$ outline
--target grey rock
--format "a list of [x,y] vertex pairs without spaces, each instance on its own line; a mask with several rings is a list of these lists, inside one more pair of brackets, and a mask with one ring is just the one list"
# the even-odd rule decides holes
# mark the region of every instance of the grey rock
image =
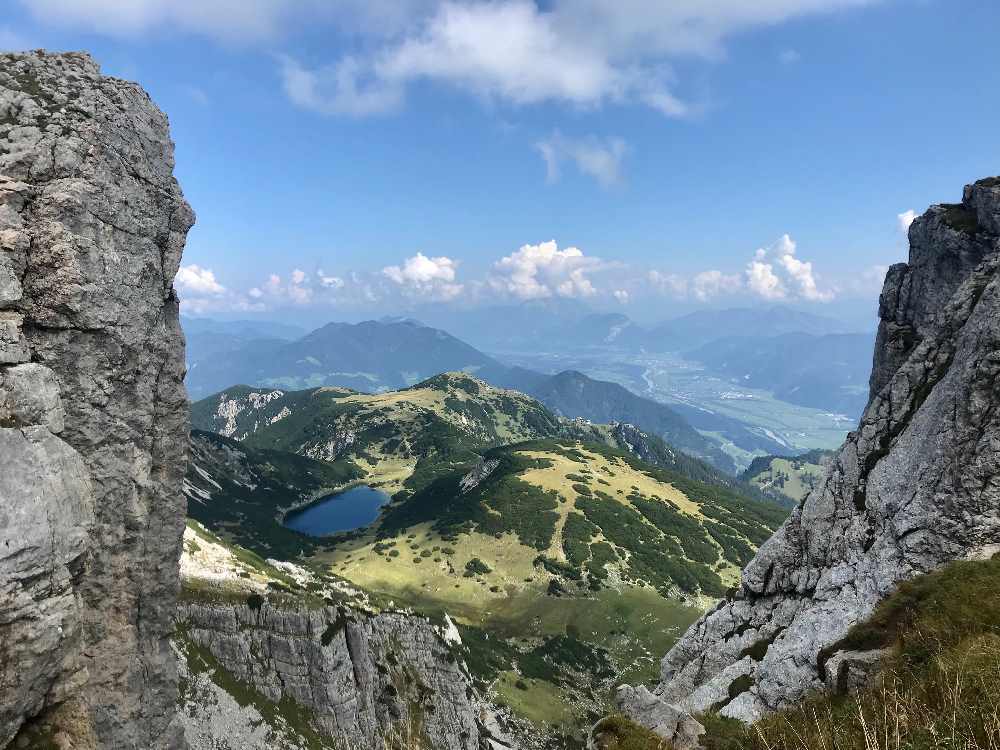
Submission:
[[0,546],[0,726],[0,745],[6,745],[27,716],[38,714],[50,702],[77,690],[87,679],[87,666],[81,655],[84,607],[76,585],[86,563],[94,511],[94,494],[89,474],[80,455],[43,426],[20,428],[0,428],[0,526],[3,542]]
[[825,686],[829,692],[841,695],[855,691],[868,685],[880,667],[883,660],[891,653],[891,649],[877,649],[867,651],[839,650],[827,659],[825,667]]
[[[616,693],[615,702],[625,715],[634,716],[640,724],[668,740],[674,750],[697,750],[700,746],[700,736],[705,733],[705,728],[687,711],[679,707],[662,701],[643,686],[620,686]],[[594,733],[592,729],[590,739],[592,743]]]
[[2,256],[0,256],[0,308],[9,306],[19,301],[22,297],[22,291],[19,280],[12,267],[6,264]]
[[30,358],[30,349],[22,333],[23,316],[14,312],[0,312],[0,365],[27,362]]
[[44,425],[53,435],[62,432],[64,425],[64,416],[59,387],[54,374],[49,368],[33,363],[26,363],[0,371],[0,424],[7,422],[17,425]]
[[475,467],[460,479],[459,485],[461,492],[465,494],[478,487],[480,483],[490,476],[501,463],[499,459],[484,459],[480,458]]
[[[910,262],[890,269],[880,301],[880,325],[872,373],[870,401],[858,425],[829,466],[823,480],[744,569],[739,590],[692,626],[661,662],[661,682],[653,692],[658,700],[694,712],[717,708],[724,715],[748,721],[790,705],[828,682],[830,663],[819,658],[821,651],[837,642],[903,581],[1000,543],[1000,241],[996,219],[1000,210],[1000,183],[995,178],[966,187],[962,204],[932,207],[910,227]],[[642,722],[656,707],[634,710]],[[849,670],[860,664],[853,656]]]
[[[244,604],[182,603],[177,614],[180,628],[190,642],[207,650],[229,674],[273,704],[294,702],[312,716],[313,728],[328,736],[345,741],[349,747],[377,747],[394,732],[412,732],[437,750],[482,750],[511,747],[488,705],[475,693],[464,666],[438,628],[423,618],[395,611],[373,615],[341,606],[318,609],[277,607],[266,601],[257,609]],[[204,720],[189,722],[189,737],[196,748],[204,746],[193,738],[204,735]],[[220,718],[202,704],[193,711]]]
[[[43,595],[37,606],[60,607],[74,636],[58,641],[38,640],[33,650],[0,660],[0,705],[16,707],[0,719],[0,747],[25,724],[47,723],[52,715],[72,715],[72,724],[52,729],[77,745],[116,748],[162,748],[183,746],[183,731],[176,717],[176,661],[167,640],[178,586],[178,563],[184,520],[182,485],[187,451],[188,408],[183,385],[184,352],[173,280],[193,217],[173,176],[173,152],[167,120],[138,85],[104,76],[86,54],[0,54],[0,309],[0,367],[29,361],[48,369],[2,373],[17,395],[5,399],[9,422],[39,421],[20,434],[49,435],[38,444],[65,444],[78,458],[55,461],[46,447],[51,477],[27,472],[20,492],[39,499],[47,482],[68,483],[82,465],[93,493],[92,520],[66,515],[73,528],[86,528],[83,556],[75,556],[71,573],[57,554],[38,575],[54,582],[49,604]],[[67,688],[47,692],[43,701],[16,702],[19,674],[33,674]],[[0,643],[21,643],[35,626],[24,618],[0,619]],[[14,560],[0,560],[0,587],[15,586]],[[20,495],[0,494],[0,514],[10,514]],[[0,452],[4,467],[14,450],[25,451],[9,438]],[[64,425],[58,439],[51,432],[60,426],[53,383],[58,385]],[[50,665],[65,663],[61,675]],[[66,675],[81,675],[78,686]]]

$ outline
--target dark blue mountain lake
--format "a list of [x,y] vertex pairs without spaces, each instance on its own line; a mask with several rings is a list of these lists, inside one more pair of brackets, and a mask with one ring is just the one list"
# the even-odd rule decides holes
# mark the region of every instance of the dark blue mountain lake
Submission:
[[339,532],[353,530],[370,524],[378,517],[381,507],[389,501],[389,497],[386,493],[365,485],[360,485],[327,497],[299,511],[292,511],[285,517],[284,526],[312,536],[325,536]]

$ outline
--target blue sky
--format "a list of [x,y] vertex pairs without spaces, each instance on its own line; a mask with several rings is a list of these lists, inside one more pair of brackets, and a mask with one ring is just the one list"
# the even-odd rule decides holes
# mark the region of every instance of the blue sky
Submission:
[[177,175],[198,216],[178,283],[188,313],[288,316],[320,320],[399,312],[431,301],[460,306],[544,298],[573,298],[648,320],[703,306],[776,303],[869,319],[885,267],[906,257],[903,213],[959,198],[962,184],[1000,171],[1000,65],[994,57],[1000,5],[986,0],[728,0],[583,0],[456,2],[429,0],[260,0],[254,4],[229,0],[5,0],[0,46],[90,50],[107,73],[138,80],[169,115],[177,148]]

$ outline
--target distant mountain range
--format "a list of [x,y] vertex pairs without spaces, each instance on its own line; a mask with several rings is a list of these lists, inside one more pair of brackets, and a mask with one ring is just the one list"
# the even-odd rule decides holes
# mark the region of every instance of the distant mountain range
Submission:
[[769,390],[775,397],[787,402],[857,417],[865,407],[868,397],[868,380],[874,336],[867,334],[835,334],[818,336],[805,333],[790,333],[778,336],[741,338],[733,336],[713,341],[685,354],[686,358],[698,361],[714,372],[727,376],[744,386]]
[[599,423],[624,422],[636,425],[649,432],[661,436],[678,449],[699,457],[728,472],[735,471],[735,465],[732,459],[699,432],[673,408],[635,394],[616,383],[595,380],[577,371],[566,371],[546,378],[533,385],[528,392],[559,415],[582,418]]
[[508,369],[492,358],[445,332],[407,319],[389,322],[369,321],[356,324],[330,323],[305,335],[291,340],[269,336],[250,337],[244,334],[223,332],[198,335],[199,339],[210,335],[217,348],[198,346],[188,354],[189,372],[186,380],[190,396],[195,400],[236,384],[299,389],[322,386],[341,386],[369,392],[407,387],[443,371],[462,370],[490,379],[499,377]]
[[444,371],[464,371],[496,386],[518,390],[532,396],[562,416],[600,422],[620,421],[630,423],[667,441],[671,445],[730,474],[737,470],[734,461],[668,406],[635,395],[617,384],[595,380],[576,372],[547,375],[522,368],[509,367],[443,331],[407,319],[354,324],[332,323],[293,341],[270,338],[249,339],[234,335],[220,343],[215,351],[199,349],[194,356],[189,354],[188,391],[193,401],[238,384],[294,390],[324,386],[340,386],[371,393],[404,388]]
[[[331,323],[306,334],[293,326],[251,321],[222,322],[184,318],[188,349],[187,389],[193,401],[238,384],[294,390],[333,385],[370,393],[402,389],[442,372],[463,371],[496,386],[518,390],[534,397],[559,415],[601,423],[618,422],[631,423],[727,473],[735,473],[738,464],[719,446],[729,442],[750,453],[784,454],[796,451],[733,418],[682,404],[667,405],[638,395],[615,383],[597,380],[572,370],[548,374],[506,364],[445,331],[403,317],[358,323]],[[867,374],[870,364],[870,335],[834,333],[840,326],[835,320],[783,308],[698,312],[647,331],[620,314],[595,314],[571,305],[554,305],[558,313],[548,320],[543,313],[554,306],[540,303],[516,308],[495,308],[486,334],[510,331],[511,335],[534,338],[536,348],[548,345],[572,350],[613,348],[626,358],[656,339],[668,350],[686,346],[685,358],[700,361],[710,373],[773,392],[778,399],[838,413],[858,414],[867,397]],[[797,327],[800,331],[761,336]],[[484,313],[478,310],[473,320],[482,320]]]
[[580,303],[572,300],[536,300],[520,304],[489,307],[461,312],[430,306],[419,310],[415,315],[423,322],[446,329],[480,349],[515,352],[577,351],[589,348],[608,348],[622,351],[681,352],[700,346],[724,336],[756,338],[794,333],[802,333],[819,336],[854,332],[852,328],[835,319],[781,306],[698,311],[650,326],[642,325],[620,313],[596,313]]
[[683,352],[719,339],[723,337],[756,339],[794,333],[821,336],[852,332],[849,327],[834,319],[779,306],[767,308],[742,308],[700,311],[668,321],[650,329],[645,338],[646,344],[651,350]]

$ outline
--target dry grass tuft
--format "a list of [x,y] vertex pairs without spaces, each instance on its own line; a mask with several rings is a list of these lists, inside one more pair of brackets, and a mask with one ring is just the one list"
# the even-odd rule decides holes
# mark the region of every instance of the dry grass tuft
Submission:
[[869,621],[856,627],[837,648],[866,648],[893,647],[893,653],[871,686],[851,696],[816,695],[792,709],[770,716],[750,728],[708,717],[708,750],[975,750],[1000,750],[1000,559],[988,561],[956,563],[902,585],[898,592],[884,602]]

